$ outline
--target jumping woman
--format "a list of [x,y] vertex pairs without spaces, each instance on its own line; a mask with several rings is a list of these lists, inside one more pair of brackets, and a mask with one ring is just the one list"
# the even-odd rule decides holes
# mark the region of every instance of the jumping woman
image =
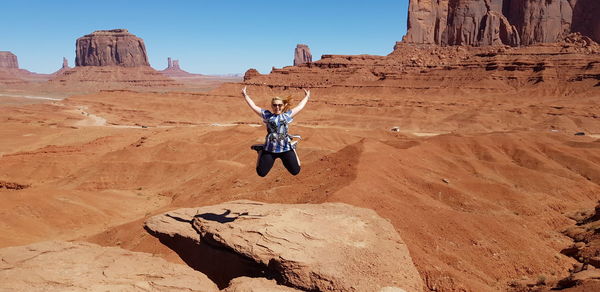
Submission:
[[255,113],[261,117],[266,126],[267,132],[264,145],[253,145],[251,148],[258,151],[258,157],[256,169],[258,175],[262,177],[266,176],[271,169],[274,163],[277,158],[281,159],[286,169],[293,175],[297,175],[300,171],[300,163],[295,148],[295,144],[292,143],[291,137],[288,133],[288,125],[293,121],[293,117],[301,111],[309,100],[310,94],[310,90],[305,90],[305,96],[296,107],[291,109],[290,98],[285,99],[275,96],[271,101],[272,111],[258,107],[248,95],[244,86],[242,93],[248,105]]

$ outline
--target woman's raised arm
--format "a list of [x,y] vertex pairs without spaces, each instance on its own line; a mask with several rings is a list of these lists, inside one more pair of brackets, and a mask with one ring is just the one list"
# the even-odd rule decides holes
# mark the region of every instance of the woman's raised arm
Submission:
[[248,96],[247,91],[245,86],[242,90],[242,94],[244,97],[246,102],[251,109],[258,115],[262,117],[262,109],[255,104],[252,99]]
[[297,106],[292,109],[291,117],[293,117],[300,112],[304,108],[310,97],[310,90],[308,90],[304,89],[305,93],[305,96],[300,102]]

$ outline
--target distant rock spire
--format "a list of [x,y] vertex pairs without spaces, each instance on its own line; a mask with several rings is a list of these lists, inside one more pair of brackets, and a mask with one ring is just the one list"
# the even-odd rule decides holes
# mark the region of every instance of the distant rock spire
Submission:
[[196,74],[190,73],[181,69],[179,64],[179,60],[171,59],[173,58],[169,57],[167,58],[168,64],[167,68],[159,72],[161,72],[170,77],[175,77],[173,78],[182,77],[193,77],[204,76],[201,74]]
[[179,64],[179,60],[175,60],[170,57],[167,58],[168,62],[168,65],[166,69],[164,70],[179,70],[180,68]]
[[294,66],[297,66],[303,64],[312,62],[312,55],[308,46],[304,44],[298,44],[296,48],[295,47],[294,62]]
[[63,57],[62,67],[60,69],[50,75],[58,75],[62,74],[66,71],[72,68],[69,66],[68,59],[65,57]]

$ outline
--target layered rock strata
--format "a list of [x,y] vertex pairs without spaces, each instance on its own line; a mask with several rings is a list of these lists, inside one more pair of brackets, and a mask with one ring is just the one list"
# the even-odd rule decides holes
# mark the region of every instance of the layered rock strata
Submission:
[[219,291],[216,285],[204,275],[184,265],[170,263],[162,259],[149,254],[129,251],[114,247],[103,247],[88,243],[58,242],[42,242],[25,246],[11,247],[0,249],[0,276],[1,290],[6,291],[207,291]]
[[[371,210],[339,203],[311,204],[268,204],[250,201],[235,201],[214,206],[180,209],[150,218],[146,222],[146,229],[176,251],[188,264],[202,266],[198,262],[213,257],[209,254],[198,255],[209,245],[221,251],[226,250],[239,257],[238,262],[254,266],[256,274],[276,279],[279,284],[310,291],[379,291],[385,288],[409,291],[423,291],[422,282],[405,245],[391,224]],[[210,269],[219,269],[214,262]],[[237,265],[227,263],[231,270]],[[236,273],[232,278],[246,275]],[[221,270],[221,275],[228,272]]]
[[312,62],[312,55],[308,46],[304,44],[298,44],[296,48],[295,47],[294,60],[294,66],[297,66],[303,64]]
[[88,89],[92,90],[97,89],[101,90],[110,89],[142,88],[163,87],[179,87],[181,84],[150,67],[132,67],[110,66],[83,66],[66,70],[49,81],[54,84],[75,89]]
[[76,44],[76,66],[118,66],[129,67],[150,66],[148,60],[145,46],[143,40],[130,33],[125,29],[114,29],[112,30],[99,30],[77,39]]
[[29,84],[24,80],[22,79],[14,76],[14,74],[1,70],[0,71],[0,84],[9,86],[12,85],[22,85]]
[[592,15],[598,15],[599,10],[597,1],[589,0],[432,0],[411,0],[409,4],[408,30],[404,40],[409,43],[425,44],[482,46],[504,44],[514,46],[554,42],[559,41],[571,32],[578,32],[600,42],[599,22],[598,18]]
[[467,47],[455,46],[443,47],[435,45],[418,45],[398,42],[389,56],[356,55],[323,55],[321,60],[300,66],[291,66],[274,70],[267,75],[246,74],[245,84],[252,85],[284,88],[293,87],[328,88],[333,91],[340,87],[349,87],[356,88],[356,93],[363,92],[374,94],[379,91],[402,90],[443,90],[447,93],[471,90],[489,93],[517,92],[529,89],[545,89],[557,92],[576,92],[591,89],[598,89],[600,85],[600,46],[588,38],[573,34],[560,43],[542,44],[527,47],[513,48],[501,46],[491,47]]

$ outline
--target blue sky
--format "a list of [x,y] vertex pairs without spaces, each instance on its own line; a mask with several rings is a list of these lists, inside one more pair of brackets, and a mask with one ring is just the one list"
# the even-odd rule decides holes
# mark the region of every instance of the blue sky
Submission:
[[179,59],[182,69],[193,73],[212,74],[243,73],[249,68],[255,68],[262,73],[268,73],[272,66],[279,67],[292,65],[295,45],[302,42],[310,47],[314,60],[318,60],[322,54],[362,54],[387,55],[406,32],[408,0],[373,0],[369,1],[339,0],[304,0],[300,1],[270,0],[223,0],[219,1],[189,0],[156,1],[152,0],[91,1],[70,0],[3,0],[0,21],[0,51],[11,51],[18,56],[20,67],[37,73],[50,73],[56,71],[62,63],[62,56],[69,58],[70,66],[75,64],[75,39],[96,30],[125,28],[144,40],[151,66],[160,70],[166,67],[168,57]]

